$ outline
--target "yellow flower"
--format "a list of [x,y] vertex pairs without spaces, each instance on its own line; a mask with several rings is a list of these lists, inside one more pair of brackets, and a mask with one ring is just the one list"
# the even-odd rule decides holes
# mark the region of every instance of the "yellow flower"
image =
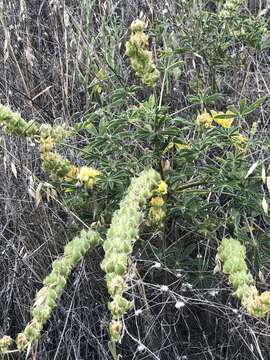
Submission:
[[142,32],[136,32],[131,36],[130,40],[133,44],[139,48],[143,46],[148,46],[148,36]]
[[54,145],[54,142],[51,136],[45,138],[43,137],[41,137],[39,141],[40,147],[40,151],[43,153],[51,151]]
[[50,165],[53,165],[53,163],[59,163],[63,160],[61,156],[62,155],[60,155],[56,153],[50,152],[45,152],[47,153],[43,154],[42,158],[43,160],[48,162],[52,164]]
[[77,178],[78,170],[78,168],[76,166],[72,165],[71,164],[70,169],[66,175],[65,174],[64,180],[67,181],[71,181]]
[[100,172],[97,170],[93,168],[85,166],[84,166],[82,167],[81,167],[77,176],[77,179],[85,184],[86,187],[92,188],[93,186],[96,182],[96,177],[100,175]]
[[151,207],[149,212],[150,218],[154,223],[159,223],[165,218],[166,214],[166,213],[162,208],[152,207]]
[[167,194],[168,185],[167,185],[165,181],[161,180],[158,187],[154,192],[157,193],[164,195]]
[[163,152],[163,154],[165,154],[174,147],[175,144],[172,142],[170,142],[166,147]]
[[251,315],[258,316],[263,316],[270,311],[270,293],[269,291],[265,291],[260,295],[255,296],[251,296],[247,299],[246,304],[247,310]]
[[116,320],[112,320],[109,325],[109,330],[111,337],[112,341],[116,342],[119,341],[121,335],[122,329],[122,321],[118,319]]
[[233,144],[237,147],[235,148],[242,149],[245,144],[247,141],[247,137],[246,137],[241,134],[236,134],[238,135],[233,135],[231,138],[233,142]]
[[243,143],[247,141],[247,138],[241,134],[239,134],[232,137],[238,142]]
[[157,197],[153,197],[151,200],[151,206],[156,207],[162,207],[164,205],[164,201],[162,197],[158,196]]
[[96,75],[97,79],[101,80],[101,81],[105,80],[107,76],[106,77],[106,73],[104,69],[105,68],[100,68]]
[[211,115],[206,111],[204,111],[204,112],[198,115],[196,121],[198,125],[203,125],[207,128],[211,128],[213,127],[212,125],[213,119]]
[[[222,112],[217,112],[213,110],[210,111],[213,118],[216,123],[224,128],[230,128],[234,119],[233,114],[234,116],[234,113],[228,110],[226,113]],[[217,117],[221,115],[227,115],[231,117],[220,119]]]
[[88,181],[89,178],[94,178],[101,174],[100,173],[99,171],[93,168],[85,166],[84,166],[82,167],[81,167],[78,175],[78,179],[83,182]]

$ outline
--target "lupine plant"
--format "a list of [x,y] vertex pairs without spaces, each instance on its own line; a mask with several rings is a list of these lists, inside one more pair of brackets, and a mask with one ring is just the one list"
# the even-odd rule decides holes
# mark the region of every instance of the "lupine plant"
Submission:
[[[188,273],[201,273],[204,282],[202,263],[194,251],[205,240],[218,245],[218,258],[223,264],[222,270],[227,275],[236,297],[249,315],[257,317],[265,316],[270,311],[270,300],[269,291],[260,292],[255,285],[256,279],[248,269],[246,251],[251,248],[250,236],[254,239],[249,256],[257,259],[255,271],[259,270],[261,254],[270,222],[268,212],[270,178],[260,160],[253,161],[259,152],[268,152],[269,144],[256,136],[257,122],[250,122],[249,115],[257,110],[264,102],[264,97],[248,105],[242,98],[235,104],[220,105],[221,94],[212,92],[209,88],[187,98],[190,103],[191,113],[181,117],[163,104],[163,96],[166,82],[171,70],[179,65],[178,55],[186,49],[165,48],[159,49],[161,69],[168,60],[173,62],[166,67],[160,98],[154,91],[145,101],[141,101],[136,88],[120,89],[115,102],[88,115],[73,128],[40,124],[37,120],[28,122],[5,106],[0,106],[0,122],[7,134],[31,138],[38,142],[42,168],[58,189],[64,201],[70,200],[70,193],[77,200],[85,199],[86,206],[95,208],[88,217],[89,223],[94,223],[96,230],[84,230],[65,246],[63,256],[52,263],[52,272],[43,280],[43,286],[36,295],[32,313],[32,320],[17,337],[15,350],[10,349],[15,342],[6,334],[0,341],[1,353],[27,350],[40,336],[44,326],[55,308],[71,272],[88,251],[102,243],[101,237],[104,233],[107,239],[103,242],[104,258],[101,264],[110,298],[108,309],[110,313],[109,334],[114,348],[124,335],[123,321],[127,312],[132,310],[133,303],[128,292],[129,282],[132,271],[132,255],[135,243],[140,242],[139,229],[149,225],[165,243],[175,236],[177,240],[171,243],[160,256],[166,265],[175,271],[179,265]],[[205,60],[211,69],[229,52],[233,30],[227,28],[227,20],[240,9],[241,1],[227,1],[220,14],[206,13],[199,20],[203,22],[202,31],[192,38],[186,29],[181,40],[188,50]],[[126,44],[126,53],[133,69],[144,84],[151,88],[157,85],[161,70],[155,63],[149,45],[145,21],[135,20],[131,25],[131,35]],[[76,148],[79,166],[61,155],[66,141],[79,133],[85,141],[81,147]],[[208,39],[210,30],[224,42],[212,41],[210,45],[221,53],[205,48],[200,55],[202,39]],[[179,243],[178,239],[183,237],[184,230],[192,235],[189,239],[190,243]],[[249,225],[256,219],[261,224],[254,229]],[[210,270],[212,270],[211,255],[207,255]],[[224,234],[235,234],[235,238],[224,238]],[[185,249],[183,257],[179,249],[182,245]]]
[[[143,209],[147,206],[147,202],[150,198],[149,217],[151,225],[158,226],[165,221],[164,198],[168,191],[166,183],[157,171],[151,169],[142,171],[138,178],[132,180],[125,197],[120,203],[120,208],[113,214],[110,228],[107,233],[107,237],[103,244],[105,255],[100,267],[106,274],[106,281],[111,300],[108,305],[112,318],[109,327],[111,339],[114,344],[121,339],[123,328],[122,323],[124,314],[132,308],[132,302],[123,296],[128,287],[128,262],[132,253],[134,243],[139,237],[139,227],[143,220]],[[37,294],[32,313],[33,317],[23,332],[19,333],[16,340],[17,350],[8,350],[13,341],[6,335],[0,341],[1,351],[5,352],[29,349],[34,341],[38,339],[45,323],[49,318],[62,292],[71,271],[87,252],[91,248],[100,243],[99,235],[91,230],[82,230],[81,234],[66,245],[63,257],[55,261],[52,266],[52,272],[44,280],[44,286]],[[235,291],[235,295],[246,309],[248,313],[254,316],[264,316],[270,310],[269,292],[263,292],[260,296],[254,284],[254,280],[247,268],[245,248],[238,240],[224,239],[219,247],[219,257],[223,263],[223,272],[229,275],[229,281]],[[88,188],[92,189],[100,172],[94,169],[84,166],[78,169],[71,166],[68,160],[63,160],[60,155],[51,151],[53,144],[52,140],[43,135],[39,140],[43,169],[59,178],[67,179],[69,171],[74,173],[69,177],[81,182]],[[231,131],[234,120],[238,115],[238,109],[230,109],[225,113],[212,110],[199,113],[194,123],[203,138],[208,130],[216,137],[221,130],[221,136],[225,136],[224,131]],[[234,130],[229,137],[230,144],[234,144],[236,151],[244,156],[247,139]],[[191,152],[194,146],[170,141],[161,152],[173,151],[174,143],[177,150]],[[17,132],[10,124],[8,132],[18,136]],[[0,115],[0,121],[5,124],[7,118]],[[8,112],[9,118],[13,119],[11,110],[7,110],[4,114]],[[168,170],[164,165],[163,170],[164,175]],[[255,170],[248,171],[248,177]],[[24,127],[27,127],[27,122],[23,121]],[[189,188],[188,184],[182,188]],[[50,158],[47,166],[47,157]]]
[[[131,254],[134,243],[138,237],[139,226],[142,220],[142,214],[141,207],[146,206],[148,200],[154,194],[166,194],[167,186],[156,171],[151,169],[141,173],[139,177],[132,180],[126,196],[120,203],[120,209],[116,211],[112,219],[112,223],[103,246],[105,251],[105,256],[101,266],[105,272],[108,291],[112,298],[108,306],[113,318],[109,327],[111,338],[113,342],[119,341],[122,329],[122,318],[132,305],[123,295],[127,273],[128,260]],[[16,341],[18,352],[30,348],[32,343],[38,339],[45,323],[46,323],[55,307],[72,270],[90,248],[98,245],[100,241],[99,235],[91,230],[82,230],[80,235],[68,243],[65,248],[63,257],[55,261],[52,266],[52,271],[44,280],[44,286],[37,294],[33,309],[33,318],[24,331],[18,334]],[[43,129],[34,133],[29,134],[29,136],[40,134],[39,141],[43,169],[57,178],[70,179],[76,179],[89,188],[93,187],[100,172],[94,169],[85,166],[78,169],[70,164],[69,160],[64,160],[59,154],[51,152],[54,143],[51,136],[53,129],[42,124]],[[0,121],[4,124],[8,123],[8,134],[19,135],[17,130],[18,122],[16,121],[10,125],[5,114],[11,119],[19,118],[24,128],[28,128],[27,123],[18,114],[14,114],[8,109],[3,106],[0,115]],[[4,336],[0,341],[0,348],[3,353],[9,353],[8,347],[13,343],[10,337]],[[44,129],[49,130],[44,133]]]

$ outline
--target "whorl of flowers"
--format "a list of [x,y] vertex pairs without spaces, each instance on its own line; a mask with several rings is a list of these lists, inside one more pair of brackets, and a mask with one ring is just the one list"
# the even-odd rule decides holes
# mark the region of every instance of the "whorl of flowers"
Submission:
[[65,124],[62,125],[52,126],[49,124],[41,124],[39,128],[39,130],[38,134],[40,138],[47,139],[51,139],[53,143],[58,143],[62,141],[73,133],[73,129],[71,128],[67,128]]
[[270,291],[265,291],[260,294],[250,299],[249,298],[245,305],[249,314],[250,314],[257,317],[262,317],[269,313],[270,311]]
[[96,180],[100,173],[99,171],[91,167],[84,166],[82,167],[77,167],[71,164],[69,160],[65,159],[58,153],[51,151],[54,145],[54,138],[49,134],[47,138],[45,134],[40,138],[40,148],[42,163],[42,167],[45,172],[47,172],[52,179],[56,180],[60,179],[72,183],[76,183],[78,182],[86,188],[92,188],[96,184]]
[[91,167],[83,166],[78,171],[77,179],[87,188],[91,188],[96,184],[96,180],[97,178],[101,173],[97,170]]
[[[41,155],[42,161],[42,168],[51,178],[56,180],[58,179],[62,179],[68,176],[69,173],[72,168],[72,166],[69,160],[63,158],[60,154],[52,152],[48,151],[50,152],[46,152]],[[76,178],[74,178],[75,182]]]
[[131,65],[136,73],[142,80],[146,85],[152,86],[156,83],[160,76],[160,74],[155,65],[153,61],[152,54],[148,49],[148,36],[144,32],[145,27],[145,23],[138,19],[133,21],[130,27],[132,33],[130,37],[126,44],[126,54],[130,59]]
[[116,342],[120,339],[122,328],[122,316],[131,308],[132,303],[123,297],[125,286],[125,280],[128,270],[128,260],[131,254],[135,242],[138,237],[139,227],[143,217],[141,208],[146,205],[148,199],[151,197],[153,189],[157,187],[160,181],[160,175],[152,169],[141,172],[139,177],[132,179],[126,195],[120,203],[120,208],[113,214],[112,222],[103,246],[105,253],[105,257],[101,264],[101,268],[106,272],[106,279],[108,291],[111,296],[112,301],[107,305],[112,314],[112,319],[109,328],[112,341]]
[[238,11],[240,7],[244,2],[244,0],[227,0],[223,7],[222,11],[219,13],[219,17],[224,20],[233,17],[234,14]]
[[71,164],[69,160],[63,158],[60,154],[50,151],[46,151],[41,154],[42,162],[42,169],[54,180],[63,180],[70,183],[83,185],[87,189],[92,189],[101,173],[97,170],[91,167],[85,166],[81,167],[77,167]]
[[219,258],[223,263],[223,272],[229,276],[229,282],[235,291],[234,294],[240,301],[250,315],[261,317],[267,314],[270,310],[270,292],[266,291],[259,295],[254,283],[254,279],[248,269],[246,262],[246,248],[237,240],[230,238],[224,238],[219,248],[218,253]]
[[163,221],[166,215],[165,208],[165,204],[164,197],[167,193],[167,185],[165,181],[161,180],[159,186],[155,189],[153,191],[153,197],[152,197],[150,202],[151,206],[149,212],[149,218],[150,222],[154,225],[158,225],[162,226],[163,225]]
[[[89,250],[97,246],[100,242],[100,238],[98,233],[90,229],[88,230],[82,230],[80,234],[67,244],[64,249],[63,257],[54,261],[52,265],[52,272],[43,280],[43,286],[36,295],[32,313],[32,319],[21,333],[19,333],[16,340],[17,350],[19,351],[23,351],[31,347],[32,343],[39,338],[45,324],[54,310],[61,295],[71,272],[78,263],[86,254]],[[8,348],[12,341],[8,336],[4,336],[0,341],[0,349],[3,352],[7,352]]]

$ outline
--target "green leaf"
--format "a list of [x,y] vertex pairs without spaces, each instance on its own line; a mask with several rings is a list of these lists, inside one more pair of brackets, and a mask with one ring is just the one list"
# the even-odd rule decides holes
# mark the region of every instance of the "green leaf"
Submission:
[[102,136],[106,133],[107,129],[107,121],[103,118],[102,118],[99,123],[99,135]]
[[254,111],[255,110],[262,105],[266,98],[267,97],[262,97],[258,99],[254,102],[254,103],[247,107],[246,107],[242,113],[242,115],[247,115]]
[[223,95],[219,93],[216,93],[208,96],[204,99],[204,103],[214,103],[219,100],[223,98],[222,97]]
[[239,111],[241,115],[242,115],[246,106],[246,99],[240,99],[239,104]]
[[236,114],[219,114],[221,115],[217,115],[213,118],[218,120],[225,119],[230,119],[236,116],[234,115]]
[[192,104],[200,104],[201,102],[201,100],[199,96],[187,95],[187,97],[186,97],[188,101]]

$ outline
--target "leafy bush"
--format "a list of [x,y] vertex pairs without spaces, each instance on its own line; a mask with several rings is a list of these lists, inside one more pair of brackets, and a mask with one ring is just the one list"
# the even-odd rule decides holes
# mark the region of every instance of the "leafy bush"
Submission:
[[[190,5],[183,1],[180,15],[156,21],[152,23],[138,19],[131,23],[131,34],[127,36],[123,53],[112,66],[109,47],[106,61],[95,64],[96,79],[89,85],[88,75],[80,73],[80,83],[87,86],[87,94],[82,118],[67,125],[52,125],[36,120],[28,122],[5,106],[0,106],[0,123],[9,135],[25,137],[38,144],[41,163],[47,183],[60,197],[64,209],[79,219],[77,228],[82,233],[65,247],[64,256],[53,263],[52,272],[44,280],[45,287],[38,292],[33,312],[33,319],[17,339],[18,350],[30,349],[33,341],[39,338],[44,325],[55,307],[73,267],[80,261],[89,248],[99,243],[83,230],[81,224],[91,224],[104,240],[103,247],[105,254],[100,266],[104,272],[110,300],[107,307],[113,317],[107,327],[110,337],[109,348],[115,359],[121,351],[121,342],[129,333],[127,313],[136,313],[136,304],[145,300],[145,286],[138,285],[140,296],[130,293],[132,279],[140,273],[163,295],[170,291],[165,278],[154,269],[165,269],[174,278],[185,278],[185,290],[196,289],[195,299],[203,303],[201,294],[207,289],[210,294],[216,291],[226,294],[216,300],[217,307],[227,302],[231,294],[241,301],[235,303],[247,317],[263,318],[269,311],[269,292],[260,281],[268,272],[269,203],[270,177],[267,172],[269,143],[267,136],[260,136],[257,119],[266,99],[257,95],[255,99],[228,90],[226,76],[245,66],[250,52],[261,54],[268,46],[267,22],[263,17],[241,13],[242,1],[227,1],[223,7],[216,2],[212,3],[214,10],[210,10],[204,5]],[[183,108],[178,107],[173,96],[174,86],[186,83]],[[184,309],[186,304],[182,291],[175,290],[172,296],[176,309]],[[2,353],[12,353],[12,340],[6,334],[0,341]],[[223,291],[220,284],[226,277],[217,273],[222,271],[228,277],[228,281],[235,292]],[[122,77],[122,65],[130,65],[137,75],[131,83],[131,70]],[[39,186],[38,205],[42,197],[46,203],[47,190]],[[138,270],[133,257],[134,253],[138,254]],[[139,262],[152,264],[147,270]],[[83,56],[88,56],[88,48],[83,47]],[[114,24],[117,33],[118,24]]]

